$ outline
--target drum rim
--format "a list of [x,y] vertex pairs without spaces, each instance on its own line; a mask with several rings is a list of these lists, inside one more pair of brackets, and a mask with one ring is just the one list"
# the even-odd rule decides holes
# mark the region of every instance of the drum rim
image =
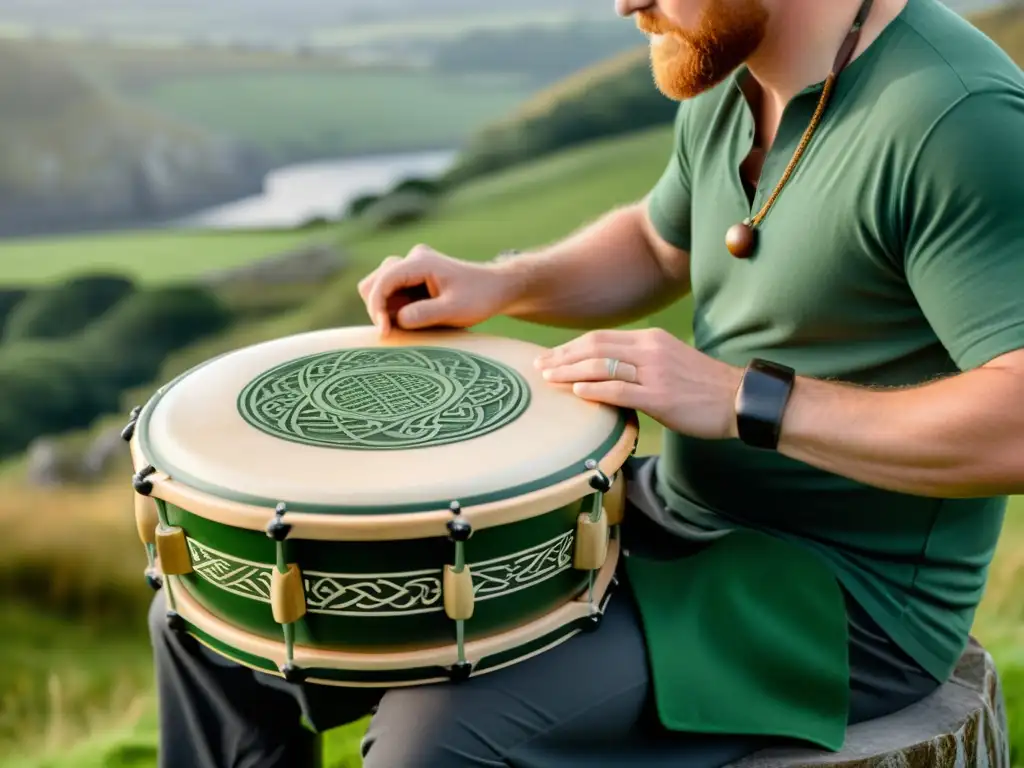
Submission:
[[451,499],[440,499],[390,505],[350,505],[298,502],[283,498],[274,499],[255,495],[218,485],[184,471],[165,459],[148,438],[149,421],[147,417],[169,387],[155,395],[140,415],[137,431],[140,453],[147,457],[146,464],[151,465],[183,485],[203,494],[246,505],[271,509],[282,503],[291,511],[315,514],[341,514],[354,516],[414,514],[449,506],[454,500],[465,507],[494,503],[515,498],[562,482],[585,470],[585,463],[589,460],[597,461],[612,450],[629,426],[629,414],[621,409],[617,414],[616,422],[611,431],[591,452],[570,464],[546,475],[527,482],[482,494]]
[[[615,424],[604,440],[575,462],[543,477],[513,486],[470,497],[424,501],[398,505],[349,506],[334,504],[301,503],[252,495],[197,478],[165,461],[149,439],[150,417],[163,396],[180,382],[194,373],[240,350],[233,350],[212,357],[173,378],[154,393],[139,412],[130,445],[134,469],[150,468],[148,478],[153,487],[152,496],[183,508],[192,514],[218,522],[254,530],[263,530],[274,510],[284,503],[290,521],[300,522],[306,538],[332,539],[341,534],[361,540],[382,540],[388,538],[407,538],[398,531],[407,526],[412,526],[409,538],[433,536],[424,529],[438,530],[437,535],[446,535],[438,526],[440,512],[450,517],[451,502],[458,502],[466,515],[475,509],[472,521],[476,528],[508,523],[539,515],[537,496],[553,496],[551,510],[580,499],[594,492],[587,481],[598,468],[611,477],[636,450],[640,424],[634,410],[618,408]],[[375,535],[366,525],[382,528]]]

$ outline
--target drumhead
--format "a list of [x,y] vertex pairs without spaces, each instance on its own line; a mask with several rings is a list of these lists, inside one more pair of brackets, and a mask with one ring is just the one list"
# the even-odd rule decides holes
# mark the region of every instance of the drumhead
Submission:
[[383,341],[372,326],[311,332],[258,344],[212,359],[162,388],[143,409],[136,430],[137,444],[150,464],[176,482],[226,500],[272,508],[284,502],[291,511],[350,514],[394,514],[442,509],[455,500],[464,506],[497,502],[539,490],[584,472],[587,459],[599,461],[621,440],[631,420],[622,410],[580,400],[568,386],[546,383],[532,363],[543,348],[527,342],[465,331],[396,332]]

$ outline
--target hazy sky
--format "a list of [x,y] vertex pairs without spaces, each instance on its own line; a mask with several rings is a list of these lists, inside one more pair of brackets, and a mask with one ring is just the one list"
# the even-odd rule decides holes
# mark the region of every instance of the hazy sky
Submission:
[[[50,31],[76,31],[106,35],[206,38],[245,38],[284,42],[367,23],[384,23],[404,27],[426,24],[442,28],[450,20],[462,29],[486,19],[491,23],[515,24],[541,17],[589,16],[614,20],[614,0],[0,0],[0,31],[18,31],[22,28]],[[998,4],[999,0],[943,0],[959,11],[970,11],[988,5]]]

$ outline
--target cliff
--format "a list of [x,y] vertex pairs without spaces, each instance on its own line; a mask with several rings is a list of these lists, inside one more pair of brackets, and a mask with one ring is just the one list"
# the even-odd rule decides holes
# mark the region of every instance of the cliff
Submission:
[[35,51],[29,43],[0,41],[0,104],[4,113],[0,123],[0,235],[59,231],[65,229],[150,222],[259,190],[267,166],[257,154],[126,102],[93,83],[56,55]]

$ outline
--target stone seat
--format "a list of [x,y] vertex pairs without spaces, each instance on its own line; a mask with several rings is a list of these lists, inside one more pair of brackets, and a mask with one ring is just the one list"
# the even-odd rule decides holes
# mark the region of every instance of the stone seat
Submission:
[[879,720],[856,725],[849,729],[845,747],[837,754],[802,748],[776,748],[765,750],[733,764],[727,768],[808,768],[840,766],[853,768],[1010,768],[1008,729],[1000,680],[991,656],[976,640],[972,639],[950,680],[928,698],[904,710]]

